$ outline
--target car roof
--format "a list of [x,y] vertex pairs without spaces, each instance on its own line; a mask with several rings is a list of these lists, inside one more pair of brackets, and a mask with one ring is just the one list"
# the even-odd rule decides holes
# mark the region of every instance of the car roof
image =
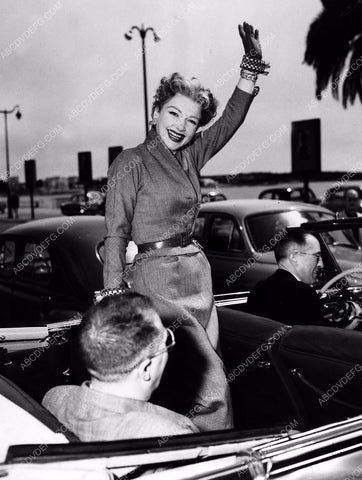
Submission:
[[52,233],[56,232],[58,228],[63,230],[62,234],[62,238],[69,241],[79,239],[79,235],[83,235],[86,231],[95,236],[99,236],[100,241],[104,237],[105,231],[105,221],[103,216],[59,216],[44,219],[32,220],[6,229],[2,234],[13,234],[19,236],[37,235],[46,237]]
[[[102,274],[103,266],[96,256],[95,251],[97,243],[103,240],[105,233],[105,226],[104,217],[98,216],[61,216],[36,220],[20,224],[12,227],[1,233],[1,238],[13,236],[27,238],[35,238],[39,242],[44,242],[48,246],[55,249],[61,261],[65,265],[65,270],[71,274],[72,279],[72,283],[78,294],[83,298],[89,297],[91,291],[97,290],[103,287],[103,279]],[[88,278],[88,282],[84,284],[84,278]]]
[[222,211],[233,215],[237,217],[243,217],[256,214],[270,212],[276,212],[291,211],[295,210],[300,211],[313,211],[322,213],[333,214],[330,210],[316,205],[299,202],[264,199],[254,199],[243,199],[223,200],[218,202],[202,204],[200,211],[205,212]]

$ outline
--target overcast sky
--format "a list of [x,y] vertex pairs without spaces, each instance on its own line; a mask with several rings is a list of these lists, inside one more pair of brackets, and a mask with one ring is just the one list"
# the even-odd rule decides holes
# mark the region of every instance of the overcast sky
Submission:
[[[314,103],[315,72],[303,62],[306,35],[310,24],[322,8],[320,0],[189,0],[184,1],[168,0],[1,0],[0,7],[2,22],[0,34],[1,69],[0,110],[9,109],[19,103],[23,116],[19,122],[14,115],[8,117],[12,173],[23,179],[23,158],[36,158],[38,178],[77,175],[77,151],[92,151],[93,177],[105,176],[108,163],[108,146],[122,145],[126,149],[143,141],[145,133],[142,70],[139,35],[135,33],[131,42],[123,36],[133,25],[153,27],[162,39],[156,44],[149,33],[146,39],[149,106],[161,76],[177,71],[187,76],[196,76],[213,91],[223,108],[238,79],[239,65],[243,51],[236,24],[245,20],[259,28],[265,57],[272,65],[270,76],[259,76],[260,93],[255,99],[245,123],[230,142],[203,170],[205,175],[255,171],[290,171],[290,129],[292,121],[321,117],[322,127],[322,170],[337,170],[348,169],[359,160],[361,136],[360,102],[346,110],[328,94],[321,102]],[[243,161],[276,131],[280,138],[264,148],[256,159],[248,165]],[[5,174],[4,115],[0,117],[0,175]]]

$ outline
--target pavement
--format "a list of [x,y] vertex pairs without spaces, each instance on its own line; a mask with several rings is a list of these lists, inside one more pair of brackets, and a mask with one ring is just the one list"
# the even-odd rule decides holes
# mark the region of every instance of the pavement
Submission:
[[[30,208],[24,208],[19,208],[18,213],[18,218],[8,219],[7,215],[7,211],[0,215],[0,233],[12,226],[32,220],[31,216],[31,212]],[[50,208],[34,208],[34,219],[41,219],[59,216],[62,216],[60,209]]]

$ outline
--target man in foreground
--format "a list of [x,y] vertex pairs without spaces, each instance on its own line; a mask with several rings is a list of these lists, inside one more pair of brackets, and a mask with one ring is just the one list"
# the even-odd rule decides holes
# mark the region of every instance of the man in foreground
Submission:
[[250,313],[268,318],[291,325],[299,324],[318,325],[328,325],[323,318],[322,304],[316,292],[310,285],[316,281],[318,270],[322,267],[321,252],[318,240],[310,233],[289,231],[277,244],[274,251],[278,269],[269,278],[256,284],[250,293],[247,304],[247,309]]
[[191,420],[174,412],[149,402],[152,393],[158,386],[168,358],[168,352],[175,343],[173,334],[169,329],[165,329],[149,298],[139,294],[130,292],[125,294],[106,297],[87,311],[80,326],[79,340],[81,353],[86,367],[91,377],[90,382],[85,382],[80,386],[58,386],[47,392],[42,403],[49,410],[68,428],[83,441],[110,440],[151,437],[159,437],[199,432]]

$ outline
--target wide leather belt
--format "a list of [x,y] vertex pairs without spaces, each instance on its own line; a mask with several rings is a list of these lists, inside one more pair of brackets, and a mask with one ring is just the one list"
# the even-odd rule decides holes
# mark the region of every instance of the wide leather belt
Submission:
[[138,245],[138,253],[143,253],[149,250],[156,250],[169,247],[185,247],[191,243],[192,243],[192,235],[180,235],[166,240],[153,242],[145,243]]

